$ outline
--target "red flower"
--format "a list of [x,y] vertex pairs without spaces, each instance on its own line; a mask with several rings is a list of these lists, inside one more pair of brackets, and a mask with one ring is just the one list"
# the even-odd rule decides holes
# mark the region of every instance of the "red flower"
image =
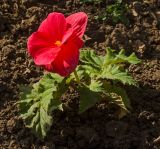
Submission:
[[83,12],[76,13],[69,16],[69,17],[65,18],[63,14],[54,12],[55,13],[50,13],[47,18],[43,21],[39,27],[37,32],[35,32],[29,37],[27,45],[28,46],[28,50],[30,54],[33,58],[36,65],[40,65],[42,66],[47,70],[51,72],[55,72],[61,75],[62,76],[66,76],[73,72],[77,65],[79,60],[79,50],[83,45],[82,37],[85,31],[85,30],[87,23],[87,15]]

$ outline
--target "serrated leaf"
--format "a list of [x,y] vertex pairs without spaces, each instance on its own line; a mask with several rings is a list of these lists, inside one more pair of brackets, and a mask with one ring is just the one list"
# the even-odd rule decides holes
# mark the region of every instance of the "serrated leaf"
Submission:
[[115,65],[110,65],[112,64],[108,65],[108,67],[104,68],[102,72],[99,77],[100,78],[106,79],[117,80],[123,83],[124,84],[132,85],[136,85],[136,81],[126,72],[125,71],[121,71],[119,66]]
[[84,63],[85,65],[89,65],[97,69],[101,69],[100,68],[103,63],[103,57],[99,56],[97,56],[93,50],[85,49],[86,50],[81,50],[80,55],[80,61]]
[[116,93],[110,93],[110,96],[112,100],[115,104],[119,106],[126,111],[128,111],[123,101],[123,100],[122,96],[121,96]]
[[93,106],[99,101],[101,96],[96,92],[91,90],[90,89],[90,88],[84,85],[82,87],[81,85],[78,89],[80,96],[79,111],[79,113],[82,113]]
[[[97,76],[100,71],[101,70],[98,70],[95,68],[89,65],[80,65],[77,70],[78,74],[81,74],[78,76],[82,76],[85,77],[87,75],[91,76],[89,77],[94,77],[96,74]],[[82,74],[79,73],[80,71],[81,73]]]
[[80,55],[80,62],[82,62],[82,66],[81,64],[77,69],[78,74],[80,72],[81,72],[80,76],[79,74],[80,78],[89,77],[87,76],[93,77],[98,74],[101,69],[101,67],[103,63],[103,57],[101,56],[97,56],[93,50],[85,49],[83,50],[81,50]]
[[136,57],[135,53],[133,53],[129,56],[127,56],[126,57],[125,52],[123,48],[117,55],[115,52],[115,50],[110,49],[112,48],[107,48],[106,51],[107,52],[105,57],[104,64],[105,66],[111,64],[125,63],[136,64],[140,63],[140,60]]
[[131,106],[130,100],[129,99],[127,95],[125,90],[122,88],[118,87],[114,85],[112,85],[108,83],[104,83],[103,86],[105,90],[105,93],[110,96],[112,102],[113,102],[117,105],[119,106],[124,110],[128,112],[128,110],[132,109]]
[[32,128],[33,132],[43,139],[46,135],[52,124],[53,119],[52,118],[52,111],[56,109],[58,109],[61,104],[60,100],[59,99],[63,93],[64,93],[66,88],[65,85],[65,80],[64,78],[54,74],[48,73],[50,74],[46,74],[38,83],[34,84],[32,90],[31,88],[27,89],[27,92],[23,92],[19,104],[20,109],[21,113],[21,117],[22,117],[27,127]]
[[102,94],[103,90],[102,83],[101,82],[97,80],[91,79],[91,84],[90,82],[89,89],[92,91],[97,92],[101,92]]
[[108,47],[107,49],[106,47],[106,55],[104,56],[104,60],[103,65],[105,65],[105,66],[112,63],[113,65],[113,60],[115,59],[115,55],[114,50]]
[[117,61],[119,58],[119,62],[121,59],[121,62],[127,62],[131,64],[136,64],[140,63],[140,60],[136,57],[135,53],[133,53],[129,56],[127,56],[125,55],[125,51],[123,48],[116,57]]

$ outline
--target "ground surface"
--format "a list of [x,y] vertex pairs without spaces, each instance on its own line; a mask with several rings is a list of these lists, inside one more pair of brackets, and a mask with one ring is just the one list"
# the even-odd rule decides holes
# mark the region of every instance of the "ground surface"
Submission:
[[[153,0],[134,2],[127,1],[130,7],[130,11],[128,15],[129,21],[129,25],[125,25],[121,23],[114,24],[110,21],[99,21],[94,19],[95,15],[105,8],[105,3],[100,5],[86,4],[80,4],[78,0],[73,1],[39,0],[1,0],[0,3],[0,149],[83,149],[159,149],[160,147],[160,118],[160,2]],[[136,52],[137,56],[143,60],[141,64],[137,66],[130,66],[129,69],[132,74],[139,84],[140,88],[126,87],[127,92],[131,100],[133,109],[132,113],[119,121],[104,105],[98,105],[79,116],[75,111],[75,105],[74,101],[75,97],[68,95],[66,102],[69,108],[62,113],[56,112],[54,116],[54,124],[46,139],[43,141],[38,140],[29,130],[25,128],[22,121],[19,117],[18,109],[15,104],[19,97],[18,85],[23,84],[27,84],[35,82],[38,80],[43,71],[35,67],[32,60],[26,52],[26,42],[29,35],[38,28],[41,21],[46,17],[48,13],[54,11],[63,12],[66,16],[74,12],[83,11],[87,13],[89,17],[89,21],[85,37],[86,42],[85,46],[93,48],[99,53],[103,53],[105,47],[109,46],[117,50],[121,48],[126,49],[127,53]],[[111,2],[106,2],[107,6]]]

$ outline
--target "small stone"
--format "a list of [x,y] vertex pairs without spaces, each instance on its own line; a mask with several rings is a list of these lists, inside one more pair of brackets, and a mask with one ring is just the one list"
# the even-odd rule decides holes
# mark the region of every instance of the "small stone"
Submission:
[[160,135],[159,137],[153,140],[153,143],[156,144],[160,144]]

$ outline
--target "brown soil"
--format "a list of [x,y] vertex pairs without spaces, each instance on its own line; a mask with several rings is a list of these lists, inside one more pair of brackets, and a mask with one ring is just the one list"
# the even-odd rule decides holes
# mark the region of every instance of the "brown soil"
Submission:
[[[78,0],[72,1],[44,0],[1,0],[0,3],[0,149],[88,149],[160,149],[160,59],[160,0],[152,0],[144,2],[128,1],[130,11],[127,15],[130,23],[126,26],[121,23],[114,24],[109,21],[100,21],[93,19],[96,14],[104,9],[106,5],[110,3],[109,0],[100,5],[86,4],[80,4]],[[77,96],[66,95],[66,110],[63,112],[56,111],[54,114],[54,123],[46,139],[41,141],[33,135],[31,131],[25,128],[23,123],[19,116],[18,110],[15,104],[19,97],[18,85],[32,83],[37,81],[44,71],[35,67],[34,63],[27,53],[26,44],[27,39],[30,34],[37,29],[41,21],[46,17],[48,13],[54,11],[63,12],[66,16],[74,12],[83,11],[87,13],[89,17],[89,21],[85,37],[87,47],[92,47],[101,55],[106,47],[109,46],[117,50],[123,48],[127,50],[127,53],[136,52],[137,56],[142,59],[142,63],[137,66],[132,65],[128,68],[139,84],[139,88],[125,87],[132,103],[133,111],[128,115],[119,121],[108,108],[107,109],[105,104],[100,104],[80,115],[78,115],[75,109],[77,108]]]

